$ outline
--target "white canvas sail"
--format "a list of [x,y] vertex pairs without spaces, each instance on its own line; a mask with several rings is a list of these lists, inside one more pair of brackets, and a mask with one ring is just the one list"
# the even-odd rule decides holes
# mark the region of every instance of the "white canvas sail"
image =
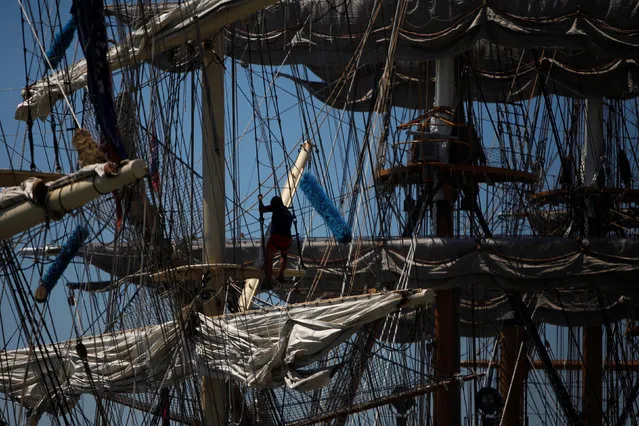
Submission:
[[400,309],[427,307],[434,302],[434,293],[428,289],[409,292],[391,292],[329,300],[237,314],[210,317],[198,313],[193,323],[174,321],[148,327],[81,338],[87,354],[86,359],[80,358],[75,341],[2,352],[0,356],[0,391],[26,407],[56,414],[69,411],[82,393],[139,393],[181,383],[196,374],[208,377],[231,378],[249,387],[271,388],[285,385],[292,389],[306,391],[326,385],[335,366],[325,366],[309,372],[303,368],[321,359],[329,351],[346,340],[361,327]]

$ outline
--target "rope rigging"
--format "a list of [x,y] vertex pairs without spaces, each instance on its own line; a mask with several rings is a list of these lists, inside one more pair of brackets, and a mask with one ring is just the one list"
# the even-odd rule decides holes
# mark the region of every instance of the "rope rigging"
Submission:
[[[338,235],[358,235],[348,246],[320,242],[328,230],[306,197],[289,206],[300,268],[308,268],[304,277],[255,300],[254,308],[279,306],[300,298],[308,300],[361,293],[372,289],[425,287],[439,284],[428,271],[446,274],[463,256],[440,257],[438,252],[466,242],[451,238],[427,251],[422,245],[434,227],[428,212],[439,186],[425,180],[388,189],[377,183],[376,164],[403,167],[411,150],[394,142],[404,130],[395,125],[415,118],[416,109],[397,107],[396,85],[408,85],[427,108],[433,78],[431,57],[419,59],[420,75],[393,58],[415,35],[401,26],[408,3],[399,1],[390,11],[378,1],[370,4],[371,23],[351,31],[350,3],[313,4],[323,11],[278,32],[267,33],[269,16],[276,16],[286,4],[228,30],[224,37],[247,44],[231,46],[232,63],[226,69],[231,114],[225,120],[233,145],[224,167],[227,178],[226,257],[259,275],[258,257],[267,258],[268,230],[262,210],[256,216],[254,199],[283,194],[282,175],[294,170],[294,142],[302,135],[316,146],[305,174],[314,176],[334,217],[345,218]],[[132,90],[132,131],[119,126],[129,154],[145,158],[153,176],[162,176],[162,185],[152,177],[127,193],[121,230],[113,229],[114,200],[109,195],[66,218],[2,243],[2,268],[7,306],[0,343],[6,351],[26,341],[34,349],[68,331],[61,317],[71,317],[71,339],[181,319],[183,303],[204,298],[202,283],[178,275],[160,283],[149,277],[159,269],[193,265],[201,261],[202,197],[198,134],[198,108],[210,101],[197,95],[203,81],[189,72],[160,70],[153,61],[113,74],[114,91],[119,95]],[[553,174],[566,155],[573,171],[579,166],[579,103],[564,100],[540,58],[527,62],[522,52],[500,49],[489,58],[496,68],[516,71],[513,79],[474,67],[458,78],[458,91],[465,89],[464,120],[476,126],[484,149],[482,167],[497,164],[508,169],[540,170],[539,183],[473,184],[473,178],[446,182],[456,188],[455,236],[474,239],[484,258],[510,265],[516,273],[525,256],[499,257],[478,237],[540,237],[531,221],[546,212],[562,214],[563,206],[537,207],[530,202],[531,194],[557,186]],[[433,378],[439,369],[433,358],[432,311],[424,309],[393,314],[386,320],[362,329],[304,371],[333,366],[328,387],[308,394],[289,389],[257,390],[242,388],[228,398],[243,402],[229,409],[235,421],[289,423],[323,419],[337,424],[374,422],[381,424],[430,422],[433,408],[430,395]],[[136,423],[201,420],[201,385],[197,377],[170,389],[152,390],[117,400],[101,394],[96,405],[58,408],[65,415],[52,421],[69,424],[104,423],[120,420]],[[21,161],[33,170],[49,167],[63,173],[75,170],[77,156],[61,128],[79,108],[77,97],[69,97],[64,105],[55,105],[48,132],[29,112],[23,140],[13,142],[1,132],[11,167]],[[465,356],[472,360],[472,375],[481,376],[485,364],[489,373],[484,386],[493,386],[496,380],[497,337],[503,325],[485,312],[497,312],[495,286],[477,279],[464,302]],[[34,82],[27,74],[42,76],[72,56],[54,45],[70,37],[51,4],[33,1],[28,4],[21,0],[26,88]],[[68,283],[69,299],[77,297],[76,303],[61,313],[54,302],[33,309],[32,289],[80,217],[92,236],[60,279]],[[636,171],[636,100],[607,101],[605,135],[615,141],[606,154],[608,163],[619,165],[619,176],[606,176],[629,189]],[[560,406],[579,400],[583,378],[580,372],[559,373],[570,395],[555,398],[547,377],[535,370],[524,380],[527,391],[542,396],[521,401],[505,398],[508,404],[521,403],[525,414],[553,425],[575,416],[569,406],[564,414]],[[635,418],[638,383],[630,371],[606,372],[601,411],[621,423]],[[539,342],[551,355],[550,363],[582,356],[572,312],[562,309],[563,326],[537,324],[541,316],[531,315]],[[639,354],[637,342],[624,340],[618,324],[611,319],[604,329],[608,342],[604,357],[622,364]],[[154,13],[168,13],[160,6],[116,4],[110,5],[135,17],[133,27],[118,18],[112,29],[120,42]],[[300,64],[328,39],[350,54],[338,65],[331,60],[317,68]],[[56,354],[39,351],[35,356],[47,378],[42,384],[52,396],[64,384],[56,374]],[[623,238],[637,234],[630,223],[634,201],[615,208],[628,217],[607,235]],[[242,292],[242,279],[228,279],[218,293],[231,306],[225,313],[239,310],[232,298]],[[316,26],[333,16],[346,18],[348,33],[320,33]],[[475,417],[477,382],[464,384],[463,406],[469,419]],[[80,119],[93,138],[99,139],[94,106],[87,103]],[[529,362],[531,343],[521,343],[516,362]],[[603,299],[600,309],[631,309],[621,301]],[[400,206],[410,196],[420,197],[406,217]],[[186,70],[198,69],[199,60],[193,52],[186,54]],[[320,98],[299,81],[315,83],[325,91]],[[496,105],[485,100],[499,88],[504,96]],[[371,93],[360,90],[369,76],[377,83]],[[179,49],[204,51],[200,33],[196,44]],[[559,244],[567,244],[572,234],[562,227]],[[20,251],[32,247],[43,253],[29,258]],[[95,393],[96,372],[84,371]],[[162,246],[148,235],[161,235],[168,245]],[[41,40],[54,41],[45,56]],[[9,419],[14,411],[5,409],[0,417]],[[394,25],[378,26],[393,15]],[[245,77],[235,69],[238,62],[246,71]],[[144,214],[134,217],[135,202]],[[541,96],[520,100],[522,93]],[[513,310],[503,310],[494,315],[508,316]],[[93,292],[102,282],[107,291]],[[16,413],[9,423],[21,424]],[[281,39],[288,50],[278,50]],[[463,198],[473,202],[465,209]],[[586,256],[578,250],[569,256]]]

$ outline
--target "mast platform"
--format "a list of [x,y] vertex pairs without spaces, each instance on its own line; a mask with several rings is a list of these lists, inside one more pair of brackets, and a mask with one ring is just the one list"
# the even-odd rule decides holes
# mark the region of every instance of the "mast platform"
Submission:
[[639,189],[629,189],[608,187],[609,188],[569,188],[555,189],[536,193],[530,196],[530,201],[537,204],[554,204],[571,203],[575,196],[601,197],[606,196],[613,197],[620,202],[639,202]]
[[379,170],[376,174],[376,183],[395,186],[400,185],[408,185],[428,183],[432,183],[436,174],[441,176],[460,177],[466,180],[478,183],[485,183],[489,184],[510,182],[533,183],[537,181],[538,177],[536,174],[507,168],[467,164],[457,164],[438,162],[424,161],[410,162],[406,165]]

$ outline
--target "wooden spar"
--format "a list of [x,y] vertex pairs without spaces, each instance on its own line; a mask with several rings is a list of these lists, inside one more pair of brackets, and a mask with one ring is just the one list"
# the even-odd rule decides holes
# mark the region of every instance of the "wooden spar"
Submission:
[[63,215],[102,195],[107,194],[115,189],[132,182],[145,176],[147,172],[145,163],[140,159],[125,162],[117,175],[100,177],[96,175],[77,182],[72,183],[51,191],[47,194],[46,210],[27,200],[0,211],[0,240],[13,236],[47,220],[47,214]]
[[[138,278],[144,276],[150,277],[154,281],[160,281],[171,282],[180,281],[197,280],[201,278],[203,274],[209,271],[214,274],[218,274],[238,280],[260,278],[263,274],[263,268],[218,262],[217,263],[184,265],[167,269],[153,273],[140,273],[127,276],[122,279],[125,280]],[[302,278],[305,274],[303,270],[287,269],[283,272],[286,278],[294,277]]]
[[[639,371],[639,360],[615,361],[602,361],[602,368],[607,371],[622,372],[634,372]],[[581,360],[563,359],[553,360],[552,361],[553,368],[560,371],[579,371],[583,370],[584,365]],[[478,360],[465,360],[461,362],[461,368],[470,369],[476,368],[481,369],[499,364],[495,361],[484,359]],[[545,367],[541,360],[530,361],[526,359],[519,362],[524,362],[532,369],[544,369]]]
[[295,163],[291,169],[285,185],[282,191],[281,199],[283,203],[286,207],[290,207],[302,175],[311,153],[312,145],[309,141],[305,141],[302,145]]
[[528,359],[525,347],[522,347],[523,343],[524,331],[521,327],[513,326],[506,326],[501,333],[501,359],[502,367],[500,375],[500,392],[504,401],[504,405],[501,424],[504,426],[517,426],[525,424],[524,405],[524,384],[528,366]]
[[[434,367],[435,376],[440,381],[459,373],[460,348],[459,311],[460,289],[448,289],[438,291],[436,297],[435,322],[435,337],[436,341]],[[434,424],[438,426],[456,426],[461,425],[461,412],[459,385],[456,381],[451,381],[448,386],[436,390],[434,396]],[[443,184],[434,197],[436,232],[437,237],[453,237],[453,221],[452,194],[449,186],[444,182],[439,181],[441,176],[435,175],[435,185]],[[454,106],[455,75],[454,58],[445,58],[436,60],[435,106]],[[441,134],[450,134],[451,128],[435,119],[431,126],[434,131]],[[449,161],[448,143],[440,143],[439,160],[444,163]]]
[[458,378],[442,380],[430,384],[420,385],[405,391],[392,394],[388,396],[362,403],[348,406],[331,412],[326,412],[297,422],[287,423],[290,426],[294,425],[297,426],[318,424],[336,418],[372,409],[383,405],[387,405],[400,400],[426,394],[429,394],[452,386],[459,383],[460,381],[464,382],[477,379],[485,375],[484,373],[475,373]]
[[[311,153],[312,145],[309,141],[305,141],[301,148],[295,163],[291,169],[281,195],[283,203],[286,207],[290,207],[302,175]],[[238,302],[240,311],[245,311],[250,308],[253,298],[259,286],[259,277],[252,277],[245,280],[245,285]]]
[[0,187],[5,187],[18,186],[25,180],[31,177],[36,177],[46,183],[59,179],[65,176],[65,174],[48,172],[43,172],[26,170],[22,170],[0,169]]
[[[451,377],[459,372],[460,349],[459,340],[459,289],[449,289],[436,292],[435,327],[435,336],[436,342],[434,367],[437,380],[441,380],[447,377]],[[447,387],[438,389],[434,396],[434,422],[435,426],[460,425],[461,421],[459,390],[459,384],[453,381]]]
[[[217,59],[224,57],[223,36],[217,36],[212,43],[212,48],[219,56],[209,52],[203,59],[202,82],[202,160],[203,194],[203,262],[213,264],[224,262],[225,232],[225,166],[224,145],[225,141],[224,126],[224,66]],[[224,425],[227,412],[227,387],[224,380],[202,377],[202,396],[201,397],[203,425]],[[218,293],[225,280],[224,269],[216,269],[210,274],[210,279],[205,285],[211,297],[203,303],[202,313],[208,316],[215,316],[223,311],[222,299]]]

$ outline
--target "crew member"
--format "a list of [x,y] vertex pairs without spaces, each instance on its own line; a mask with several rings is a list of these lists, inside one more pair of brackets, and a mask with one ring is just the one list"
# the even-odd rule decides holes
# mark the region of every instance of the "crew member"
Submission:
[[284,282],[284,272],[286,267],[288,251],[292,243],[291,229],[293,218],[290,212],[284,205],[282,199],[278,196],[274,196],[271,201],[270,206],[264,206],[260,198],[259,205],[260,213],[268,212],[272,213],[271,228],[271,235],[267,243],[266,249],[265,264],[266,279],[268,283],[272,280],[273,267],[273,259],[278,250],[281,257],[278,281]]

